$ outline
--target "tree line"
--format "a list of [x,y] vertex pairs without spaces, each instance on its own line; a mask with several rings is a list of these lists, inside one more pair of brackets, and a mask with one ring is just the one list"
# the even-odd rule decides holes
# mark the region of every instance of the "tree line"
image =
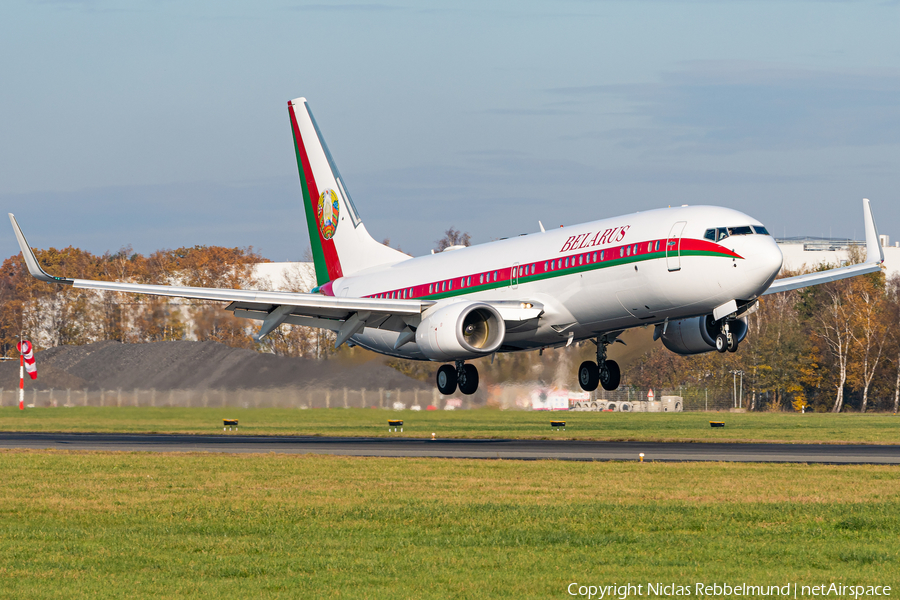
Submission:
[[[845,410],[877,410],[898,412],[900,402],[900,275],[888,280],[882,272],[803,289],[766,296],[760,299],[756,312],[748,316],[749,333],[736,353],[710,353],[685,357],[657,347],[628,370],[629,383],[638,386],[680,387],[732,387],[737,377],[741,377],[747,407],[751,410],[806,410],[841,412]],[[781,273],[786,276],[799,273]]]
[[[882,272],[761,298],[756,311],[748,316],[749,332],[737,353],[709,353],[686,357],[677,355],[660,346],[623,370],[623,384],[642,390],[649,388],[730,388],[740,376],[747,407],[753,410],[899,410],[900,394],[900,276],[887,280]],[[290,356],[326,359],[338,354],[351,357],[363,351],[345,347],[335,352],[332,332],[284,324],[258,344],[251,338],[259,323],[236,318],[219,303],[80,289],[41,282],[29,276],[20,254],[4,260],[0,274],[0,354],[15,357],[15,344],[23,331],[39,349],[109,340],[132,343],[192,339]],[[49,273],[74,278],[125,281],[148,284],[255,289],[274,289],[271,283],[254,276],[254,265],[268,261],[251,249],[198,246],[156,251],[146,257],[127,248],[97,256],[76,248],[37,250],[37,258]],[[577,390],[575,367],[593,353],[592,343],[571,348],[504,355],[478,363],[484,383],[544,378]],[[307,292],[314,284],[310,270],[299,265],[287,272],[281,290]],[[423,380],[432,378],[435,364],[391,359],[387,363],[409,375]],[[468,237],[451,228],[441,242],[468,243]]]

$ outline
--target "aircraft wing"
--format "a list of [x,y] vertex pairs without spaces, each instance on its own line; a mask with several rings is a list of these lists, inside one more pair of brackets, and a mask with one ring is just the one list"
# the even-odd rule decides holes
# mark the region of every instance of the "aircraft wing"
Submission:
[[866,259],[863,263],[829,270],[775,280],[763,295],[793,290],[856,276],[880,271],[885,257],[879,239],[876,225],[872,213],[869,200],[863,199],[865,229],[866,233]]
[[45,272],[37,260],[13,214],[9,214],[26,266],[33,277],[45,282],[69,285],[75,288],[124,292],[162,296],[230,302],[227,308],[239,317],[262,320],[263,324],[255,338],[261,338],[283,323],[294,324],[329,329],[338,333],[337,345],[341,344],[367,325],[378,322],[381,327],[401,329],[406,326],[403,317],[417,318],[435,301],[408,299],[346,298],[303,293],[154,285],[87,280],[53,276]]

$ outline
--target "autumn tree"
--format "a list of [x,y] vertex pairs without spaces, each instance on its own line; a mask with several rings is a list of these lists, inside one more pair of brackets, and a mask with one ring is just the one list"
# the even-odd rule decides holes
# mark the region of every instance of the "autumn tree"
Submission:
[[440,252],[452,246],[471,246],[471,238],[468,232],[460,232],[460,231],[451,226],[445,233],[444,237],[436,241],[436,245],[435,252]]
[[851,279],[848,284],[849,292],[847,300],[849,305],[850,331],[854,349],[849,379],[862,393],[860,412],[866,412],[868,404],[869,392],[874,377],[881,364],[881,360],[889,340],[890,329],[886,317],[888,310],[883,273],[877,273]]

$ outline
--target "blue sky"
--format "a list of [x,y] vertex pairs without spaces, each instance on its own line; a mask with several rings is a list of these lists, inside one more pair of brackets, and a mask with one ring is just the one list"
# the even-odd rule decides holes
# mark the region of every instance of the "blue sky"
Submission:
[[[536,230],[538,220],[552,227],[674,204],[716,204],[737,208],[762,220],[777,235],[862,235],[861,197],[870,197],[880,231],[900,240],[900,7],[897,2],[789,2],[615,1],[370,3],[278,2],[73,1],[8,2],[0,6],[0,55],[4,56],[0,104],[0,198],[7,212],[15,212],[34,247],[75,245],[97,253],[129,245],[141,252],[199,244],[255,247],[272,260],[300,260],[308,244],[286,106],[288,99],[306,96],[370,233],[416,255],[426,253],[449,226],[470,232],[476,243]],[[8,226],[0,236],[7,256],[18,251]]]

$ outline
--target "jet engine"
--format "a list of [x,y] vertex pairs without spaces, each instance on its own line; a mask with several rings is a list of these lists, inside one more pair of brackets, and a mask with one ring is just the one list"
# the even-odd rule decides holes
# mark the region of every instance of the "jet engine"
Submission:
[[427,358],[438,361],[463,360],[475,358],[489,354],[497,350],[502,343],[505,335],[505,324],[499,312],[489,304],[477,302],[459,302],[440,307],[436,307],[426,314],[416,331],[416,345]]
[[[665,347],[671,351],[681,355],[697,354],[716,350],[716,337],[719,333],[719,328],[712,315],[701,316],[669,322],[665,332],[660,336]],[[729,323],[730,331],[739,343],[746,337],[748,329],[747,322],[743,319],[737,319]]]

